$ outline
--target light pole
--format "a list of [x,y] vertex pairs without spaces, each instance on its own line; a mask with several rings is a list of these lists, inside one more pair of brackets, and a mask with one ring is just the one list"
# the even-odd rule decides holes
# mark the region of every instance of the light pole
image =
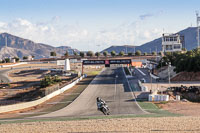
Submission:
[[135,45],[134,47],[134,56],[135,54]]
[[157,53],[157,46],[155,46],[156,52],[156,62],[158,62]]
[[162,59],[164,58],[161,58],[160,62],[161,60],[161,73],[162,71]]
[[126,55],[127,53],[127,44],[126,46]]
[[169,87],[170,85],[170,72],[171,62],[169,62],[168,65],[168,71],[169,83]]
[[150,79],[151,85],[151,92],[152,90],[152,79],[151,70],[149,70]]
[[151,47],[150,50],[150,55],[152,55],[151,52]]

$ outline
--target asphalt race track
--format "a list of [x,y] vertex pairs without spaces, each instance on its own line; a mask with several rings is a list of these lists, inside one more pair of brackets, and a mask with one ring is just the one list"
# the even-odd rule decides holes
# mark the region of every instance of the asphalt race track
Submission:
[[6,83],[10,82],[9,78],[7,76],[7,72],[11,69],[7,69],[5,70],[0,70],[0,83]]
[[146,112],[143,112],[135,102],[133,93],[128,86],[128,84],[124,73],[122,67],[110,67],[112,68],[107,68],[102,71],[90,84],[80,95],[77,99],[74,100],[71,104],[64,108],[60,110],[43,115],[37,116],[35,117],[56,117],[67,116],[71,117],[78,116],[90,116],[103,115],[103,113],[97,110],[96,99],[98,97],[99,97],[106,101],[107,104],[110,109],[110,114],[112,115],[127,114],[143,114]]

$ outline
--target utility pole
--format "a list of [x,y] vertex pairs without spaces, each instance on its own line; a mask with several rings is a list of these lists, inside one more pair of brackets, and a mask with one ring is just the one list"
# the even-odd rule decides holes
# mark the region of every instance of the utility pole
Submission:
[[7,36],[5,36],[5,48],[7,48]]
[[197,23],[197,48],[200,48],[199,35],[199,31],[200,29],[199,24],[200,20],[199,13],[200,12],[196,11]]
[[158,61],[157,54],[158,56],[157,50],[157,46],[155,46],[156,50],[156,62],[158,62]]
[[151,47],[150,49],[150,55],[151,53]]
[[170,72],[171,62],[169,62],[168,67],[168,72],[169,84],[169,88],[170,86],[170,82],[171,84],[170,77]]
[[155,46],[156,50],[156,57],[157,55],[157,46]]
[[127,53],[127,44],[126,46],[126,55]]

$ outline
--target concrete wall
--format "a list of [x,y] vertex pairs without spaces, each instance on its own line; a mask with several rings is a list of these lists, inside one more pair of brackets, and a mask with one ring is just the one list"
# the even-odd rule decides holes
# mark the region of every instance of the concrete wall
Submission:
[[9,65],[1,65],[0,68],[2,67],[3,68],[8,67],[19,66],[17,65],[27,64],[27,62],[20,62],[22,63],[18,63]]
[[151,83],[153,84],[149,83],[142,83],[142,85],[147,87],[149,91],[150,90],[154,91],[157,90],[162,91],[166,91],[168,87],[180,87],[181,85],[189,87],[190,86],[200,86],[200,83],[198,82],[194,83],[196,82],[190,82],[186,83],[188,82],[184,82],[182,83],[170,83],[170,85],[167,83]]
[[0,106],[0,113],[3,113],[13,111],[24,109],[32,107],[40,104],[60,94],[72,87],[85,77],[85,75],[81,77],[75,81],[68,85],[56,91],[55,91],[48,95],[40,99],[34,101],[22,103],[12,105]]

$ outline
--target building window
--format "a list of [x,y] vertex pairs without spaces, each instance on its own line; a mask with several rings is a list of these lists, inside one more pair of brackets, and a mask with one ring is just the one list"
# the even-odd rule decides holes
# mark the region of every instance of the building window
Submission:
[[166,41],[170,41],[169,37],[166,37]]
[[174,47],[174,49],[181,49],[181,45],[179,44],[175,44]]
[[174,37],[174,41],[177,41],[177,37]]
[[166,45],[166,50],[172,50],[172,45]]

